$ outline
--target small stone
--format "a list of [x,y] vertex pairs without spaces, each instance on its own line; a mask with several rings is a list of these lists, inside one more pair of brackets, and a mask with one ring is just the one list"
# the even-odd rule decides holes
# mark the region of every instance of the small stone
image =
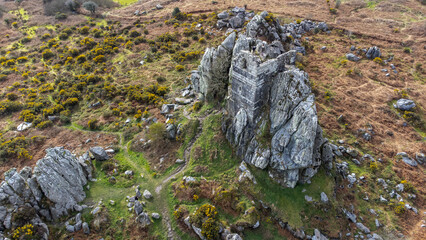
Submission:
[[182,105],[186,105],[191,103],[192,101],[192,99],[180,98],[175,98],[176,103]]
[[229,13],[227,11],[223,11],[225,12],[222,12],[218,14],[217,15],[218,19],[225,19],[229,17]]
[[307,195],[305,195],[305,200],[308,202],[312,202],[313,200],[313,198]]
[[404,185],[401,183],[395,186],[397,192],[403,192],[404,190]]
[[259,227],[260,226],[260,222],[258,221],[253,225],[253,229],[255,229]]
[[363,199],[363,200],[368,201],[369,201],[369,198],[367,194],[365,192],[366,195]]
[[105,152],[112,154],[116,153],[115,152],[115,150],[113,149],[106,149]]
[[126,170],[124,174],[127,176],[133,176],[133,174],[134,174],[132,170]]
[[101,207],[95,207],[91,212],[92,215],[95,215],[101,211]]
[[416,195],[414,194],[410,194],[409,192],[408,197],[410,199],[416,199]]
[[361,230],[362,231],[367,234],[370,233],[370,230],[361,223],[359,222],[357,223],[356,224],[357,228]]
[[24,122],[22,123],[19,125],[18,124],[17,131],[23,131],[31,127],[32,125],[32,123]]
[[354,158],[358,156],[358,152],[357,150],[352,148],[348,148],[347,150],[346,148],[346,153],[350,155],[350,156]]
[[367,141],[370,141],[372,137],[371,134],[367,133],[365,133],[361,136]]
[[324,51],[328,48],[326,46],[322,46],[321,49],[323,51]]
[[136,215],[138,215],[142,213],[143,212],[143,208],[142,204],[138,201],[135,201],[134,210]]
[[397,153],[397,156],[401,156],[403,161],[407,164],[414,167],[417,167],[418,163],[414,160],[408,156],[408,154],[404,152],[399,152],[401,153]]
[[74,208],[75,211],[80,212],[83,210],[83,207],[79,205],[75,205]]
[[360,165],[361,163],[356,159],[352,159],[352,160],[356,165]]
[[71,233],[73,233],[75,230],[74,226],[70,225],[66,225],[66,230]]
[[160,217],[160,214],[158,213],[153,213],[151,214],[152,218],[157,219],[161,218]]
[[90,148],[90,152],[97,161],[104,161],[109,159],[110,158],[106,152],[102,147],[97,146],[95,147]]
[[416,153],[416,161],[417,159],[418,163],[423,164],[426,162],[426,158],[425,154],[421,153]]
[[381,57],[381,53],[379,48],[376,46],[372,47],[370,47],[366,53],[366,57],[369,59],[374,59],[380,57]]
[[403,111],[409,111],[413,108],[416,107],[416,103],[415,105],[414,101],[407,99],[402,99],[404,98],[400,99],[394,105],[394,107]]
[[189,176],[185,176],[184,175],[183,180],[185,183],[196,182],[196,179],[193,177]]
[[381,225],[378,219],[375,219],[375,224],[378,229]]
[[151,193],[147,190],[146,189],[143,193],[143,196],[144,198],[149,200],[150,199],[153,197]]
[[357,179],[355,173],[351,173],[353,174],[347,176],[348,180],[349,181],[351,185],[355,183]]
[[114,206],[115,205],[115,201],[111,200],[109,201],[111,202],[109,202],[111,206]]
[[350,49],[350,51],[355,51],[356,49],[356,48],[353,44]]
[[78,221],[77,222],[74,226],[76,232],[80,231],[82,227],[82,221],[80,220]]
[[176,162],[177,164],[181,164],[185,162],[185,161],[181,159],[177,159]]
[[354,54],[350,53],[348,53],[347,55],[346,53],[346,58],[351,61],[356,62],[360,60],[360,58]]
[[89,226],[87,222],[83,222],[82,226],[84,234],[85,233],[86,234],[90,234],[90,231]]
[[328,203],[329,200],[327,196],[324,192],[321,192],[321,201],[324,203]]

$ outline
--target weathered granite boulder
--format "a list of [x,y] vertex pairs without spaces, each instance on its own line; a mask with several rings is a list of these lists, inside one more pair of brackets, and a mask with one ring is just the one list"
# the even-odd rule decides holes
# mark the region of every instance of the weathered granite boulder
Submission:
[[134,209],[135,213],[137,216],[143,212],[143,208],[142,204],[138,201],[135,201]]
[[411,166],[416,167],[418,166],[418,164],[415,160],[410,157],[409,156],[408,154],[404,152],[401,152],[396,154],[398,155],[396,156],[400,156],[405,163]]
[[44,158],[38,161],[34,169],[33,174],[37,181],[39,186],[45,197],[47,197],[55,205],[49,208],[53,219],[56,219],[67,214],[68,210],[72,209],[77,203],[82,201],[86,196],[84,192],[83,186],[87,184],[87,179],[81,166],[75,157],[67,150],[61,147],[46,149],[47,154]]
[[237,235],[239,234],[234,233],[233,234],[229,234],[226,236],[226,240],[242,240],[241,236]]
[[97,146],[95,147],[90,148],[90,152],[97,161],[104,161],[109,159],[109,157],[103,147]]
[[321,233],[318,229],[314,229],[314,237],[313,235],[312,240],[328,240],[328,238],[327,238],[322,234]]
[[278,21],[279,20],[274,19],[269,16],[268,12],[265,11],[260,14],[255,16],[247,25],[247,29],[246,33],[248,37],[254,38],[265,37],[270,41],[281,40],[281,38],[279,34],[279,29],[280,31],[281,27]]
[[243,27],[245,21],[244,18],[243,18],[239,16],[234,16],[236,17],[232,17],[229,21],[229,25],[230,23],[231,28],[235,29]]
[[203,57],[200,65],[198,69],[199,75],[198,86],[193,86],[194,90],[198,90],[203,96],[207,101],[211,101],[215,99],[223,99],[226,94],[227,85],[229,76],[228,75],[231,64],[232,51],[236,40],[236,33],[234,32],[228,36],[218,48],[207,48]]
[[229,17],[229,13],[227,11],[223,11],[225,12],[222,12],[218,14],[217,15],[218,19],[225,19]]
[[216,25],[218,29],[219,28],[220,29],[228,26],[230,24],[224,20],[219,20]]
[[328,203],[329,200],[327,195],[323,192],[322,191],[320,195],[321,197],[321,201],[324,203]]
[[347,55],[346,53],[346,58],[350,61],[356,62],[360,60],[360,58],[354,54],[352,53],[348,53]]
[[409,111],[413,108],[416,107],[416,103],[415,105],[414,101],[407,99],[402,99],[404,98],[400,99],[394,105],[394,107],[403,111]]
[[374,59],[378,57],[381,57],[381,53],[379,48],[376,46],[372,47],[370,47],[366,53],[366,57],[369,59]]
[[142,212],[137,218],[137,220],[140,224],[142,228],[144,228],[150,225],[151,223],[151,221],[148,213],[146,212]]
[[153,197],[151,193],[147,190],[144,190],[143,194],[142,194],[145,199],[151,199]]
[[[30,167],[25,167],[19,172],[15,169],[11,169],[5,173],[5,179],[0,185],[0,234],[2,229],[11,229],[15,227],[17,223],[13,222],[12,216],[20,211],[33,212],[30,214],[31,218],[25,220],[34,224],[34,226],[38,226],[41,230],[39,237],[42,239],[47,239],[49,234],[48,227],[39,219],[42,217],[48,221],[56,220],[62,216],[67,215],[70,210],[77,209],[78,203],[86,197],[83,188],[87,183],[87,179],[91,176],[90,159],[87,161],[80,161],[67,150],[61,147],[46,149],[46,156],[38,161],[33,171]],[[74,230],[70,228],[67,230]]]
[[21,131],[20,132],[25,130],[31,127],[32,125],[33,124],[28,122],[24,122],[20,124],[19,124],[17,128],[17,131]]

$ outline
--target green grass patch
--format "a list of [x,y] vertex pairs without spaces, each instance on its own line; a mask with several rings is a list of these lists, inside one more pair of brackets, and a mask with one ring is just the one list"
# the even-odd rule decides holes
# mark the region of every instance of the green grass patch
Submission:
[[[221,132],[221,124],[222,114],[217,114],[215,115],[211,115],[206,118],[203,123],[203,131],[202,133],[193,146],[191,153],[190,163],[187,171],[188,175],[195,176],[213,176],[217,174],[224,174],[228,171],[233,172],[235,167],[241,161],[233,154],[233,150]],[[192,170],[198,165],[209,168],[206,173],[198,173]]]
[[249,240],[266,240],[264,239],[271,240],[284,240],[288,239],[284,236],[281,236],[278,232],[277,227],[270,223],[263,222],[263,223],[259,228],[255,229],[248,228],[248,229],[244,231],[244,236],[242,236],[244,239]]
[[[87,197],[85,202],[92,203],[96,203],[102,200],[109,213],[110,221],[111,219],[109,229],[115,230],[113,234],[114,239],[128,239],[125,233],[121,231],[122,227],[119,220],[124,219],[126,220],[131,218],[131,213],[127,209],[126,195],[130,196],[134,195],[134,190],[128,186],[135,183],[132,181],[128,180],[127,184],[123,184],[122,179],[117,177],[117,179],[121,179],[116,184],[112,184],[108,182],[108,177],[101,170],[96,171],[97,177],[97,182],[90,182],[90,190],[86,191]],[[90,222],[92,218],[91,214],[83,212],[83,220]],[[100,163],[95,163],[97,169],[100,169]],[[116,205],[110,205],[110,200],[114,201]]]
[[[334,182],[333,178],[326,175],[325,170],[321,169],[311,180],[312,184],[299,184],[294,188],[284,188],[275,182],[269,177],[267,172],[256,168],[251,168],[252,172],[255,176],[258,183],[255,188],[260,194],[262,199],[271,206],[273,205],[275,210],[279,213],[283,220],[288,222],[292,227],[299,228],[306,224],[300,213],[314,207],[305,200],[305,195],[311,196],[314,200],[319,201],[321,192],[325,192],[330,200],[333,195]],[[302,192],[303,188],[307,191]]]

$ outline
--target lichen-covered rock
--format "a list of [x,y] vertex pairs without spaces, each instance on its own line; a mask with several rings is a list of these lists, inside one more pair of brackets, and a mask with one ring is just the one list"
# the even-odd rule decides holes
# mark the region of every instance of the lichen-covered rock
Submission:
[[270,41],[281,40],[280,36],[278,33],[280,28],[281,28],[277,20],[276,20],[270,17],[266,18],[270,15],[265,11],[260,14],[255,16],[247,25],[247,36],[254,38],[265,37]]
[[350,61],[356,62],[360,60],[360,58],[354,54],[352,53],[348,53],[347,55],[346,53],[346,58]]
[[415,105],[414,101],[407,99],[399,99],[394,106],[394,107],[403,111],[409,111],[413,108],[416,107],[416,103]]
[[[17,223],[13,222],[13,215],[23,211],[29,213],[26,221],[32,223],[40,229],[38,236],[42,239],[47,239],[49,232],[46,225],[39,218],[43,217],[47,220],[56,220],[62,216],[67,215],[70,210],[74,210],[77,203],[83,200],[86,196],[82,187],[87,184],[87,179],[91,174],[91,168],[87,167],[90,163],[90,159],[87,161],[80,161],[67,150],[61,147],[46,149],[46,156],[38,161],[33,171],[29,167],[25,167],[19,173],[14,168],[5,173],[5,180],[0,185],[0,225],[7,229],[15,228]],[[73,229],[69,226],[68,231],[75,230],[75,225]]]
[[223,11],[225,12],[222,12],[218,14],[217,15],[218,19],[225,19],[229,17],[229,13],[227,11]]
[[67,214],[68,210],[73,208],[77,203],[83,200],[86,196],[83,187],[88,182],[81,166],[75,157],[67,150],[61,147],[46,149],[47,154],[44,158],[38,161],[33,172],[43,193],[49,200],[55,204],[55,205],[50,208],[53,219],[56,219],[63,215]]
[[109,157],[105,150],[101,147],[98,146],[90,148],[90,152],[97,161],[104,161],[109,159]]
[[153,197],[151,193],[147,190],[144,190],[143,194],[142,194],[145,199],[151,199]]
[[231,28],[235,29],[243,27],[245,21],[244,18],[243,18],[239,16],[234,16],[236,17],[232,17],[229,21],[230,26],[231,24]]
[[140,224],[142,228],[144,228],[150,225],[151,223],[151,221],[147,212],[142,212],[137,218],[137,220]]
[[236,32],[231,33],[217,49],[213,48],[207,48],[199,66],[199,84],[193,89],[198,89],[200,93],[204,96],[206,100],[210,101],[214,99],[222,99],[225,95],[228,82],[228,75],[231,64],[232,51],[235,43],[236,37]]
[[[208,100],[217,99],[218,94],[222,96],[225,92],[217,91],[228,88],[227,113],[224,117],[222,128],[228,140],[234,147],[237,154],[247,163],[261,169],[267,169],[271,177],[284,186],[293,187],[299,182],[304,183],[310,180],[318,170],[319,166],[324,163],[327,169],[331,169],[334,154],[327,141],[323,137],[321,128],[318,124],[318,119],[308,75],[294,66],[298,49],[302,47],[298,39],[301,34],[316,29],[327,31],[327,25],[323,23],[314,23],[310,21],[303,21],[299,24],[292,23],[281,26],[278,21],[265,11],[255,17],[249,22],[245,33],[240,33],[236,41],[236,35],[231,35],[216,49],[207,49],[198,72],[194,72],[191,77],[194,90],[204,96]],[[295,39],[294,43],[289,45],[282,45],[290,36]],[[286,49],[295,49],[286,52]]]
[[328,238],[327,238],[322,234],[321,233],[318,229],[315,229],[314,232],[314,237],[313,235],[312,240],[328,240]]
[[229,234],[226,236],[226,240],[242,240],[241,236],[237,235],[239,234],[234,233],[233,234]]
[[379,48],[376,46],[372,47],[370,47],[366,53],[366,57],[369,59],[373,59],[381,57],[381,53]]

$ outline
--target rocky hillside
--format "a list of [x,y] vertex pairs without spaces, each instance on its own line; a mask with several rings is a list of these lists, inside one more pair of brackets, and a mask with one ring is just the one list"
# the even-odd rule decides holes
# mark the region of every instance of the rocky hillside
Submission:
[[331,239],[423,239],[426,235],[424,173],[426,146],[425,93],[424,2],[415,0],[405,1],[241,1],[239,6],[226,1],[170,1],[96,0],[0,1],[0,29],[5,34],[0,40],[0,123],[0,239]]

